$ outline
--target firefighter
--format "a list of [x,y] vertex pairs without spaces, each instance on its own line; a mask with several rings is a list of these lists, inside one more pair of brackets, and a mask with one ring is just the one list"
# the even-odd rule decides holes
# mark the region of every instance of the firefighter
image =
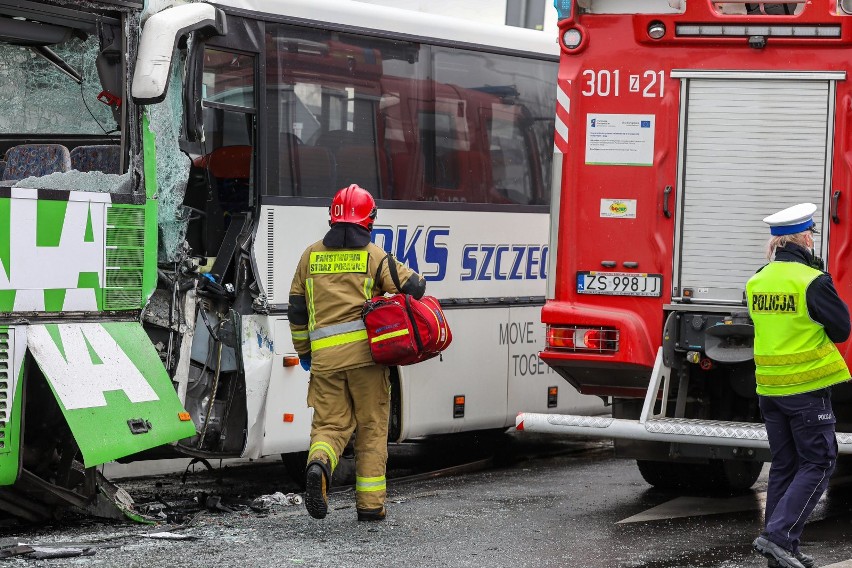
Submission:
[[831,386],[849,380],[850,372],[835,344],[846,340],[850,333],[850,318],[847,306],[839,297],[829,274],[821,270],[822,262],[814,256],[814,236],[817,232],[813,219],[817,205],[806,203],[790,207],[765,218],[772,236],[766,249],[769,262],[750,279],[746,286],[750,315],[754,323],[754,354],[757,391],[772,456],[767,489],[764,531],[753,541],[753,549],[768,558],[770,567],[811,568],[815,560],[798,549],[805,522],[826,489],[836,463],[835,417],[831,402]]
[[[371,242],[371,232],[377,211],[374,199],[368,191],[354,184],[337,191],[330,208],[330,229],[322,240],[311,245],[304,251],[295,272],[290,291],[288,313],[293,342],[303,368],[311,373],[306,403],[314,409],[306,474],[306,507],[312,518],[323,519],[328,511],[327,490],[339,458],[355,429],[356,487],[357,516],[359,521],[379,521],[385,518],[387,439],[390,404],[389,367],[373,363],[361,312],[366,299],[388,293],[404,292],[419,299],[425,292],[425,279]],[[396,262],[401,290],[397,290],[390,275],[389,262]]]

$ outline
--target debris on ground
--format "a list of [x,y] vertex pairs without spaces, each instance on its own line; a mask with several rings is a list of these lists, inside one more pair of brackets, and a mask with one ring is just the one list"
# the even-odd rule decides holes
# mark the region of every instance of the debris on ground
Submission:
[[26,555],[25,558],[38,559],[50,559],[69,558],[83,556],[91,556],[95,554],[95,549],[90,547],[86,548],[66,547],[60,548],[56,548],[40,546],[32,546],[32,552]]
[[142,535],[146,538],[156,539],[171,540],[197,540],[199,537],[192,535],[180,534],[172,532],[165,532],[150,533]]
[[263,512],[268,511],[274,505],[283,506],[302,505],[303,499],[301,495],[294,493],[289,493],[285,494],[281,492],[275,492],[275,493],[258,497],[251,502],[250,508],[258,512]]

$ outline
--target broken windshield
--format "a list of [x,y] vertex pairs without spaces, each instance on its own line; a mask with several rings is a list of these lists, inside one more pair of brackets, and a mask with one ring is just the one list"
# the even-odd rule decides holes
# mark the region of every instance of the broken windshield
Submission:
[[4,44],[0,44],[0,89],[4,94],[4,111],[0,116],[0,134],[22,134],[103,135],[118,130],[110,107],[98,101],[98,96],[102,90],[95,63],[99,50],[99,42],[97,36],[91,35],[86,39],[74,38],[62,44],[48,48],[80,76],[80,83],[38,52],[35,48]]
[[[126,117],[122,96],[126,81],[123,77],[123,29],[121,17],[116,13],[95,13],[87,3],[86,10],[78,10],[80,3],[68,2],[56,7],[24,1],[14,3],[0,0],[0,88],[4,94],[4,111],[0,116],[0,180],[3,184],[34,188],[49,186],[66,190],[127,191],[127,182],[118,177],[126,171],[129,161],[127,151],[122,152],[122,135],[120,124]],[[53,177],[48,184],[32,181],[47,176]],[[104,174],[97,178],[80,174]],[[76,172],[71,176],[62,177],[68,172]]]

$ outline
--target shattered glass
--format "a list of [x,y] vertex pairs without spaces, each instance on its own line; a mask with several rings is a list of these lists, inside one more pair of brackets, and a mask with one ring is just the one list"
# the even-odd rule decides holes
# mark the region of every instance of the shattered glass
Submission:
[[14,187],[21,187],[33,189],[55,189],[60,190],[77,189],[83,191],[106,193],[132,193],[132,181],[129,173],[121,175],[104,173],[96,171],[88,172],[73,171],[54,173],[46,176],[25,178],[15,183]]
[[159,262],[173,262],[177,260],[185,238],[189,219],[188,215],[183,207],[183,201],[190,170],[190,160],[179,147],[179,141],[183,116],[182,90],[183,72],[185,56],[177,51],[173,55],[172,75],[169,81],[169,88],[164,101],[147,107],[150,126],[155,138],[156,154],[158,212],[158,222],[160,233],[158,257]]
[[3,94],[4,110],[0,115],[0,133],[16,134],[20,133],[101,135],[116,128],[111,109],[96,99],[102,89],[95,65],[99,49],[98,38],[93,34],[85,41],[74,38],[63,44],[50,48],[82,75],[82,86],[38,54],[28,48],[3,44],[0,48],[0,90]]

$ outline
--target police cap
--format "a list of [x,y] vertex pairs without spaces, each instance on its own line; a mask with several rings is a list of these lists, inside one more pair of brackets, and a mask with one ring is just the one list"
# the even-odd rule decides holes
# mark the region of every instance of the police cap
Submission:
[[802,203],[787,208],[764,218],[763,221],[769,225],[771,234],[775,236],[788,235],[805,231],[809,229],[816,233],[815,225],[813,217],[817,209],[816,205],[812,203]]

